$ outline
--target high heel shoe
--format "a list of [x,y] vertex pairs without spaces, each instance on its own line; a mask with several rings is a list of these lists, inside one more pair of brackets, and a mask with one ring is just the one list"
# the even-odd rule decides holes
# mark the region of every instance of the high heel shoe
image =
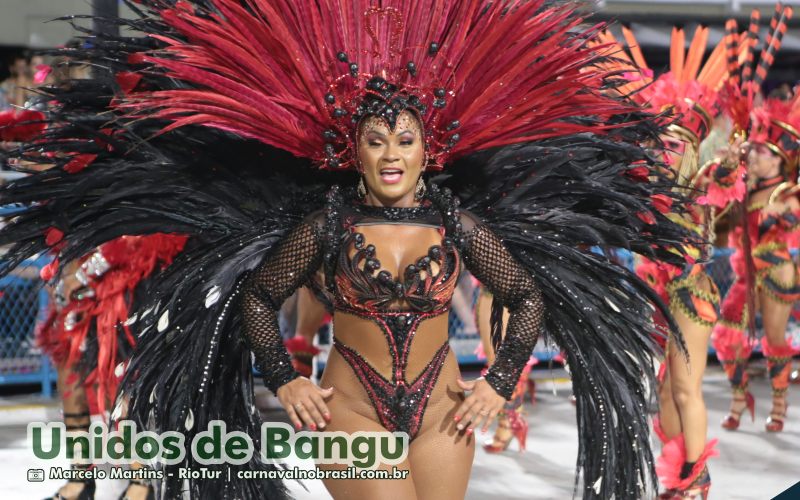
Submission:
[[749,391],[745,391],[744,398],[740,398],[734,397],[733,402],[741,402],[743,401],[747,404],[740,411],[730,410],[728,415],[723,420],[721,424],[722,427],[727,430],[736,430],[739,428],[741,417],[745,410],[748,410],[751,416],[751,420],[754,421],[755,417],[755,399]]
[[658,496],[659,500],[695,500],[698,496],[704,500],[707,500],[711,484],[710,474],[707,467],[705,467],[702,472],[687,488],[682,490],[674,489],[668,490],[660,495]]
[[765,424],[765,428],[767,432],[782,432],[784,425],[784,421],[786,417],[788,409],[788,404],[784,398],[783,403],[783,413],[776,413],[773,411],[767,419]]
[[[526,441],[528,429],[528,422],[521,413],[516,410],[505,410],[505,418],[500,419],[498,425],[498,430],[492,440],[487,442],[482,446],[487,453],[499,453],[505,451],[513,439],[517,439],[519,443],[519,449],[522,453],[526,448]],[[502,428],[508,432],[508,437],[501,439],[496,436]]]
[[687,462],[684,438],[683,434],[679,434],[663,446],[661,453],[657,460],[656,469],[659,481],[667,490],[657,497],[661,500],[689,500],[699,497],[707,499],[711,484],[710,476],[707,466],[707,461],[718,454],[716,447],[717,439],[707,442],[701,455],[694,462]]
[[[96,484],[94,479],[69,479],[67,483],[74,483],[83,484],[83,487],[77,495],[68,497],[61,494],[60,490],[52,496],[44,500],[94,500],[96,488]],[[88,412],[62,412],[66,432],[75,431],[89,431],[90,422],[90,413]],[[74,464],[71,467],[75,469],[87,470],[90,466],[79,464]]]
[[155,500],[155,492],[153,486],[147,482],[136,479],[130,479],[128,488],[119,496],[118,500],[130,500],[130,498],[127,493],[128,493],[128,489],[132,484],[146,487],[148,490],[146,500]]
[[64,496],[59,492],[57,492],[51,497],[46,498],[45,500],[94,500],[94,497],[96,489],[96,484],[94,480],[79,480],[68,480],[67,483],[84,483],[84,488],[80,492],[77,497],[68,497]]

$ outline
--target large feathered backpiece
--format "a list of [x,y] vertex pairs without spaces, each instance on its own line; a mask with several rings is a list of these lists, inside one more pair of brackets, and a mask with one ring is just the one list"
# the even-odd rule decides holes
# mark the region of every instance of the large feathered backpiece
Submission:
[[[355,185],[354,145],[356,126],[364,115],[380,115],[389,122],[406,108],[417,113],[425,127],[428,171],[440,171],[430,191],[446,206],[451,193],[495,231],[542,287],[547,314],[545,334],[565,350],[573,379],[580,444],[576,488],[586,498],[637,498],[655,484],[646,413],[654,382],[651,358],[659,349],[651,337],[650,311],[666,308],[648,286],[615,261],[612,250],[621,248],[677,264],[683,257],[669,250],[680,249],[691,236],[664,215],[681,207],[682,199],[641,144],[658,139],[658,125],[631,102],[608,96],[609,72],[600,67],[606,55],[587,44],[599,28],[584,29],[572,3],[549,6],[541,0],[504,2],[425,0],[415,1],[141,0],[127,3],[136,15],[117,24],[146,36],[120,36],[87,32],[83,46],[63,49],[58,54],[95,68],[91,79],[62,82],[39,90],[49,104],[48,128],[33,141],[18,144],[8,156],[53,167],[0,188],[0,203],[20,203],[28,207],[0,231],[0,244],[14,244],[0,270],[7,273],[28,256],[51,248],[57,229],[59,262],[70,261],[103,243],[126,234],[178,233],[191,236],[183,253],[149,283],[149,296],[127,323],[138,334],[137,348],[122,382],[113,419],[129,418],[155,432],[182,431],[189,442],[214,419],[253,437],[258,450],[261,420],[254,406],[250,355],[241,335],[238,292],[241,281],[303,216],[325,206],[325,193],[332,184]],[[184,491],[199,499],[281,497],[286,493],[281,481],[236,480],[237,469],[272,469],[255,458],[245,465],[204,465],[223,472],[223,480],[180,480],[176,468],[200,466],[189,453],[181,464],[166,466],[161,492],[169,499]]]

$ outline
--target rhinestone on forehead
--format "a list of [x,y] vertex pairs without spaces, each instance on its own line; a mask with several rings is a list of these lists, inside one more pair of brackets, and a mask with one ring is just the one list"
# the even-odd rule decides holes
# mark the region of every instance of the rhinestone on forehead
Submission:
[[383,133],[387,132],[392,133],[400,133],[408,131],[412,132],[416,138],[422,138],[423,134],[420,122],[410,111],[403,111],[397,119],[392,123],[387,121],[384,117],[380,116],[370,115],[363,119],[359,128],[359,135],[362,141],[363,136],[372,131]]

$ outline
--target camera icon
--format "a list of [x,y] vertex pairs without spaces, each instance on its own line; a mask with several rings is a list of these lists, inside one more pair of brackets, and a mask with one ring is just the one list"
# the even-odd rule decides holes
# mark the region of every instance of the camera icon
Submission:
[[29,469],[27,472],[27,480],[30,482],[43,482],[45,479],[44,469]]

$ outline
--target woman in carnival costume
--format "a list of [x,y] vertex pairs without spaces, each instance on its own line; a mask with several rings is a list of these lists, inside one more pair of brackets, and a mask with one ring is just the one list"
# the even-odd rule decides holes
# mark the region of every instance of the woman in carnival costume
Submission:
[[753,343],[746,333],[756,310],[761,313],[764,336],[761,340],[762,351],[766,359],[773,392],[772,408],[764,428],[770,432],[782,432],[787,408],[786,397],[791,369],[791,358],[796,352],[787,341],[786,330],[793,306],[800,296],[800,283],[797,266],[788,251],[800,228],[800,203],[797,198],[796,183],[800,121],[800,108],[796,97],[789,101],[772,98],[766,100],[752,112],[748,141],[751,145],[747,157],[747,171],[751,181],[748,190],[745,221],[731,233],[730,244],[735,250],[730,262],[737,276],[723,303],[721,320],[714,332],[714,346],[721,363],[725,366],[733,391],[733,399],[729,413],[721,424],[728,430],[737,430],[745,409],[754,417],[755,401],[748,389],[747,361],[752,351]]
[[[37,330],[37,343],[52,360],[57,370],[59,392],[62,404],[62,414],[67,432],[89,431],[91,414],[98,413],[107,419],[106,406],[115,398],[120,377],[136,343],[133,331],[126,325],[130,311],[143,302],[147,279],[154,273],[167,266],[183,248],[186,238],[182,236],[154,234],[145,236],[123,236],[103,244],[92,253],[74,260],[63,267],[63,272],[54,289],[46,318]],[[29,108],[23,111],[10,111],[0,114],[1,135],[7,143],[17,144],[33,141],[45,130],[46,114]],[[96,488],[94,479],[72,479],[51,498],[58,500],[92,499]],[[38,156],[28,155],[25,168],[40,170],[52,168],[53,155]],[[64,235],[58,228],[50,227],[44,234],[47,245],[57,254]],[[84,168],[94,160],[91,155],[75,155],[63,168]],[[43,280],[52,281],[59,266],[56,261],[44,267],[40,273]],[[40,89],[44,91],[66,85],[83,77],[77,76]],[[141,484],[130,489],[141,487],[140,493],[147,493],[147,484]],[[89,465],[73,463],[72,468],[86,469]]]
[[[786,411],[786,394],[791,368],[790,362],[793,351],[786,341],[786,328],[793,304],[799,297],[797,268],[789,253],[789,242],[796,236],[800,205],[797,200],[795,184],[798,156],[798,107],[796,98],[788,101],[773,98],[762,100],[760,89],[786,30],[786,22],[792,15],[792,9],[778,4],[771,23],[772,28],[757,66],[749,58],[741,73],[736,73],[723,92],[723,107],[731,118],[738,133],[746,135],[749,147],[735,170],[721,168],[717,178],[739,179],[747,172],[749,186],[743,202],[742,222],[730,235],[730,244],[735,250],[730,262],[737,277],[722,303],[722,316],[714,330],[712,340],[719,359],[725,368],[733,390],[733,399],[729,413],[722,422],[723,429],[734,430],[739,427],[742,414],[747,409],[754,419],[754,399],[748,390],[746,364],[752,349],[752,342],[745,332],[753,329],[755,311],[760,309],[765,335],[761,342],[773,388],[773,406],[766,424],[766,431],[781,432]],[[740,36],[730,46],[755,45],[758,18],[751,18],[749,33]],[[736,23],[729,20],[728,33],[735,33]]]
[[[686,262],[680,266],[644,258],[637,267],[637,273],[652,286],[668,305],[683,334],[689,357],[689,364],[675,343],[670,338],[660,376],[659,399],[659,414],[654,423],[654,428],[663,445],[657,468],[661,484],[667,488],[659,498],[675,499],[707,497],[711,483],[706,461],[716,454],[715,440],[707,442],[707,414],[702,392],[702,381],[711,331],[718,318],[720,297],[716,286],[707,273],[703,262],[710,258],[708,245],[688,247]],[[728,78],[724,38],[702,65],[708,40],[708,28],[698,26],[687,53],[684,30],[674,27],[672,34],[669,71],[656,78],[646,62],[631,31],[623,27],[627,51],[607,32],[600,36],[601,41],[610,43],[608,68],[617,66],[628,83],[616,90],[655,113],[669,112],[668,125],[663,135],[664,158],[677,182],[679,191],[693,198],[687,213],[670,212],[670,199],[662,199],[663,209],[671,219],[706,240],[712,239],[714,213],[700,202],[708,181],[709,167],[699,165],[698,158],[701,143],[711,131],[713,113],[717,106],[717,91]]]
[[[670,251],[694,237],[657,210],[659,195],[671,199],[676,210],[683,200],[641,144],[657,138],[654,125],[631,104],[600,92],[613,83],[597,64],[602,56],[586,44],[597,30],[582,31],[573,3],[547,7],[542,0],[493,4],[481,1],[181,1],[144,0],[129,4],[137,18],[118,22],[149,36],[140,38],[93,35],[92,47],[74,55],[109,70],[113,78],[96,78],[77,91],[51,95],[69,121],[20,154],[59,149],[77,136],[83,153],[98,154],[92,165],[75,173],[60,166],[3,188],[2,200],[32,204],[0,234],[0,243],[15,242],[6,270],[31,253],[47,248],[44,231],[55,226],[65,233],[60,253],[64,262],[122,234],[179,233],[198,238],[156,281],[149,310],[130,325],[142,332],[117,399],[128,404],[128,417],[152,432],[183,431],[188,443],[214,419],[249,435],[260,450],[260,416],[254,411],[250,349],[262,374],[297,426],[338,431],[400,431],[411,438],[404,481],[325,481],[333,497],[463,498],[474,451],[473,430],[492,421],[510,397],[540,333],[548,335],[566,352],[577,400],[579,489],[584,498],[640,497],[655,483],[646,414],[648,386],[654,382],[651,357],[659,351],[646,310],[662,301],[636,276],[589,247],[621,247],[675,264],[684,258]],[[446,311],[462,265],[493,292],[496,359],[483,379],[460,382],[455,357],[448,351]],[[335,346],[319,388],[295,372],[279,334],[276,312],[282,301],[303,284],[327,294],[334,305]],[[171,499],[188,490],[193,498],[277,498],[287,493],[280,480],[237,480],[236,470],[273,470],[255,455],[248,464],[205,465],[212,470],[231,469],[231,480],[183,480],[167,474],[160,493]],[[510,311],[505,337],[499,345],[503,305]],[[198,464],[189,453],[181,464],[164,466],[167,471]]]
[[[89,431],[91,401],[95,401],[98,414],[105,415],[107,403],[115,397],[119,380],[136,343],[134,335],[127,323],[130,310],[142,301],[147,288],[147,279],[170,263],[183,248],[186,238],[181,236],[156,234],[145,236],[123,236],[100,246],[95,252],[79,261],[77,266],[66,266],[67,271],[56,287],[56,303],[51,306],[49,315],[39,331],[38,342],[52,359],[58,370],[58,382],[64,408],[63,415],[67,431]],[[57,500],[92,499],[96,486],[93,479],[76,480],[68,482],[53,498]],[[141,488],[140,493],[148,493],[148,484],[132,480],[129,489]],[[52,280],[52,266],[43,269],[43,279]],[[87,468],[85,464],[72,464],[76,468]],[[49,237],[58,238],[62,235],[49,233]],[[127,496],[131,500],[137,497]]]

